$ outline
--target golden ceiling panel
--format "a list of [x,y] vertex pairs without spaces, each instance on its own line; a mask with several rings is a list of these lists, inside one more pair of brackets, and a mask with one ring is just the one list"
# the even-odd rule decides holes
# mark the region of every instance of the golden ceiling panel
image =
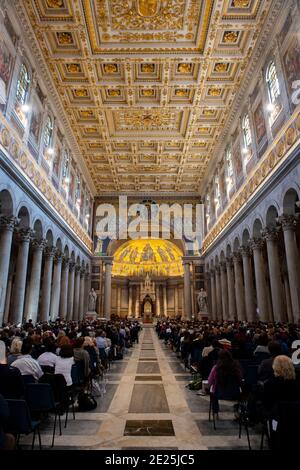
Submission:
[[273,0],[21,0],[17,0],[23,13],[22,23],[32,27],[32,50],[38,55],[41,51],[59,94],[80,149],[98,191],[104,192],[133,191],[191,192],[198,191],[199,184],[214,152],[215,146],[229,113],[230,107],[245,73],[245,64],[251,57]]

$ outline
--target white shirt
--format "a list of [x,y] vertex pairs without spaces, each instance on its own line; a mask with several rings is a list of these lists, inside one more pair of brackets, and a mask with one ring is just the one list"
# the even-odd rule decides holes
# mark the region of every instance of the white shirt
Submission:
[[66,380],[67,386],[71,386],[72,384],[71,369],[73,365],[75,362],[73,357],[67,358],[57,357],[56,359],[55,370],[55,374],[62,374]]
[[38,362],[29,355],[22,355],[20,358],[13,362],[12,367],[15,367],[19,369],[21,373],[21,375],[32,375],[37,381],[43,374],[43,372]]
[[55,367],[57,357],[54,353],[50,352],[45,352],[39,356],[37,360],[41,367],[42,366],[46,366]]

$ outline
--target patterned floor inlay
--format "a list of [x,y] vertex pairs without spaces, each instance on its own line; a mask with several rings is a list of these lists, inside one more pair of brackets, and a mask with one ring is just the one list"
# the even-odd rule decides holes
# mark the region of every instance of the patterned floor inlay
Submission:
[[144,363],[143,362],[139,362],[137,369],[137,374],[159,374],[160,372],[160,370],[158,362],[149,362],[151,361]]
[[175,434],[172,422],[171,420],[128,420],[125,427],[124,434],[126,436],[174,436]]
[[140,375],[142,376],[137,376],[135,377],[135,381],[162,381],[162,377],[161,376],[145,375]]
[[169,408],[163,384],[135,384],[133,389],[130,406],[129,407],[129,413],[169,413]]

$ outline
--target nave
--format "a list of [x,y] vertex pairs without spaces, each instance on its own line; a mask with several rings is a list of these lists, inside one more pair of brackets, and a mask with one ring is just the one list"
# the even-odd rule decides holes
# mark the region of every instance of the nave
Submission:
[[[238,438],[238,425],[234,420],[233,403],[221,402],[219,418],[215,431],[212,422],[208,422],[209,397],[199,396],[196,391],[189,390],[186,386],[191,379],[191,374],[187,371],[175,352],[171,351],[167,345],[157,337],[154,327],[145,325],[140,335],[139,343],[129,350],[122,361],[113,361],[105,379],[105,393],[97,399],[98,407],[92,412],[76,412],[76,419],[69,419],[67,428],[62,428],[62,436],[56,434],[54,449],[75,450],[140,450],[145,449],[154,450],[247,450],[248,446],[245,432]],[[51,449],[53,418],[40,428],[43,449]],[[259,449],[260,436],[254,429],[249,429],[252,449]],[[22,437],[21,445],[25,448],[30,447],[32,437]]]

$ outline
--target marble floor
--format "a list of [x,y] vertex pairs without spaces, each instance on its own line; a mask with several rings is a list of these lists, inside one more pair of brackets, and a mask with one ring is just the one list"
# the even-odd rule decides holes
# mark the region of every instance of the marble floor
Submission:
[[[222,403],[216,431],[208,420],[208,398],[200,396],[194,391],[190,391],[186,386],[191,377],[173,351],[171,351],[158,338],[152,325],[146,325],[141,333],[139,343],[129,350],[122,361],[113,362],[105,380],[104,393],[97,399],[98,407],[90,412],[76,412],[76,420],[70,419],[67,428],[62,430],[62,436],[56,435],[54,449],[105,449],[109,450],[124,449],[177,449],[181,450],[248,449],[246,436],[238,437],[238,425],[233,420],[232,405]],[[42,429],[42,446],[49,448],[51,441],[53,425],[50,420]],[[251,430],[250,435],[251,443],[254,449],[259,448],[259,435]],[[28,436],[22,439],[23,444],[29,444],[32,439]]]

